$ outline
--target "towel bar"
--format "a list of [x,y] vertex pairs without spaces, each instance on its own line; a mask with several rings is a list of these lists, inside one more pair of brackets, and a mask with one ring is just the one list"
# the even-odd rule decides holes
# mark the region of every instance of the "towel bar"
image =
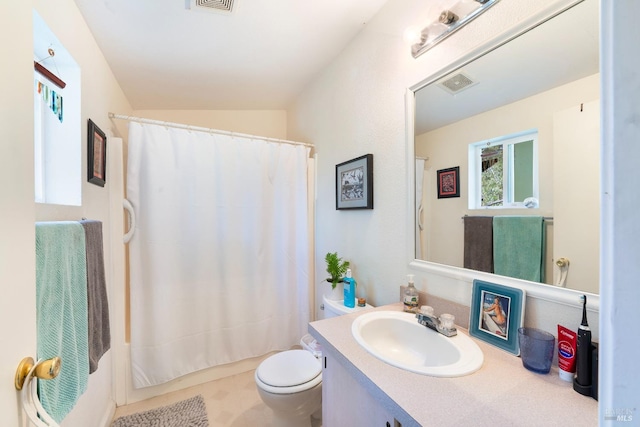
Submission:
[[[542,218],[544,219],[543,220],[547,222],[553,221],[554,219],[554,217],[546,216]],[[460,218],[463,219],[466,217],[471,216],[473,215],[465,215]]]

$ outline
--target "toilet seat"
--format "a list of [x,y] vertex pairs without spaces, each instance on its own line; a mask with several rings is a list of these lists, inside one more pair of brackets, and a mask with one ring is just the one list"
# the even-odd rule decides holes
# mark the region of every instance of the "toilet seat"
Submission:
[[298,393],[312,388],[321,383],[322,377],[321,372],[322,370],[320,361],[314,357],[311,353],[305,350],[288,350],[276,354],[268,358],[261,363],[256,370],[255,378],[260,388],[270,393],[279,394],[287,394]]

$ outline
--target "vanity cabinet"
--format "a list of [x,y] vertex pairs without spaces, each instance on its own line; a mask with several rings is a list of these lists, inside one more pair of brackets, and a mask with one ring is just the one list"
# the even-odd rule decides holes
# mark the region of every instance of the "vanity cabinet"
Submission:
[[[322,347],[323,355],[323,427],[387,427],[419,427],[423,426],[456,427],[462,426],[495,427],[495,420],[501,420],[500,425],[535,427],[558,424],[558,420],[571,420],[571,425],[598,426],[598,403],[594,400],[576,393],[570,383],[562,381],[558,376],[556,366],[549,375],[536,374],[524,368],[520,359],[509,353],[481,341],[476,341],[485,357],[481,369],[470,375],[452,378],[438,378],[418,374],[394,367],[370,355],[353,337],[351,330],[357,313],[311,322],[308,330]],[[402,303],[397,303],[373,309],[384,311],[402,311]],[[487,384],[493,388],[488,394]]]
[[364,386],[360,384],[344,366],[331,353],[324,352],[322,390],[323,409],[322,407],[323,427],[340,427],[344,426],[357,427],[407,427],[396,420],[384,403],[380,401],[370,394]]

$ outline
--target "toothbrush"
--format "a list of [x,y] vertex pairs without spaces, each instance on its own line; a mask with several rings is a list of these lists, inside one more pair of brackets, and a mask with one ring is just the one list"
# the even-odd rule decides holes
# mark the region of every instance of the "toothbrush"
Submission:
[[581,301],[583,304],[583,315],[581,325],[579,326],[577,340],[577,357],[576,361],[577,365],[577,371],[576,382],[581,386],[590,386],[591,384],[592,353],[591,348],[591,333],[587,319],[586,305],[587,301],[586,295],[581,296]]

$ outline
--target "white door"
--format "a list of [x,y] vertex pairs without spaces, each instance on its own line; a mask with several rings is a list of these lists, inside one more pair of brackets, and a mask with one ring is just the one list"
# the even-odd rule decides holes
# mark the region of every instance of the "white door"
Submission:
[[[24,215],[25,210],[19,208],[22,188],[17,189],[15,180],[7,179],[7,169],[15,170],[7,159],[6,148],[2,147],[0,151],[0,211],[1,215],[0,228],[0,325],[1,334],[0,365],[0,426],[19,426],[18,393],[13,385],[16,368],[23,357],[30,356],[36,358],[36,330],[35,311],[36,306],[35,289],[35,232],[33,215]],[[33,201],[29,204],[33,207]]]
[[33,154],[33,79],[32,2],[3,2],[3,10],[0,14],[0,37],[10,42],[0,44],[0,57],[2,61],[0,68],[0,79],[7,83],[3,89],[4,102],[0,108],[0,316],[0,425],[9,427],[22,426],[18,409],[18,394],[13,385],[16,367],[24,356],[35,357],[36,343],[35,311],[35,220]]

